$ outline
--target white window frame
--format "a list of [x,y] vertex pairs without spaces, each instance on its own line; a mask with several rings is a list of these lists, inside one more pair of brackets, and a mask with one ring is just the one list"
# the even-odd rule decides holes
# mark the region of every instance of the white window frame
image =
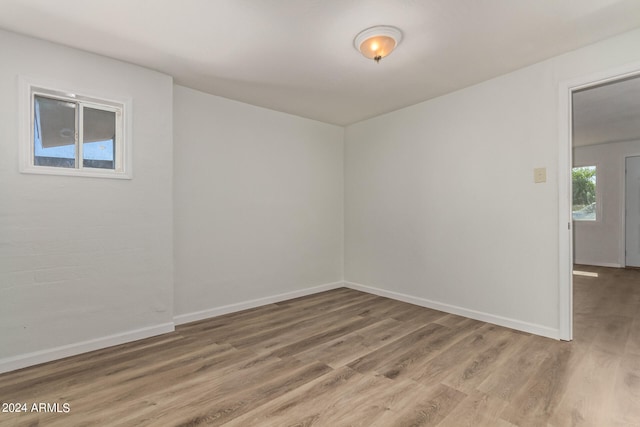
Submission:
[[[123,179],[132,179],[131,110],[131,99],[123,97],[119,98],[107,97],[74,87],[68,84],[61,84],[42,81],[20,76],[20,118],[19,122],[20,130],[20,173],[91,177]],[[115,168],[111,169],[91,168],[83,166],[83,146],[80,142],[81,138],[76,137],[76,166],[72,168],[35,165],[34,126],[34,101],[36,95],[75,103],[82,107],[95,108],[116,113]],[[77,135],[83,135],[83,108],[79,108],[76,129]]]

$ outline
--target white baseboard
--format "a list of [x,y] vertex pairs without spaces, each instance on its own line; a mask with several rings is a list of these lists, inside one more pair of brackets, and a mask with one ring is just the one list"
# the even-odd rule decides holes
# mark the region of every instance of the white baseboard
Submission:
[[182,324],[230,313],[286,300],[342,287],[344,283],[339,281],[281,294],[190,313],[175,316],[173,322],[125,332],[81,342],[6,358],[0,359],[0,373],[7,372],[79,354],[101,349],[175,331],[175,325]]
[[623,268],[622,264],[616,263],[609,263],[595,262],[591,262],[580,260],[574,260],[574,264],[580,265],[595,266],[604,267],[619,268]]
[[339,281],[285,293],[227,305],[189,313],[181,314],[174,316],[174,321],[175,325],[180,325],[213,317],[240,311],[261,306],[317,293],[337,288],[344,287],[344,282]]
[[174,331],[174,326],[274,303],[342,287],[346,287],[356,290],[393,299],[494,324],[551,338],[559,339],[559,330],[539,325],[468,309],[456,306],[351,282],[345,282],[339,281],[276,295],[174,316],[174,322],[139,329],[45,350],[38,351],[8,358],[0,359],[0,373],[6,372],[79,354],[150,337]]
[[0,359],[0,373],[7,372],[79,354],[101,349],[166,333],[174,331],[174,323],[165,323],[158,325],[152,326],[85,341],[44,350],[33,352],[11,357]]
[[352,282],[345,281],[343,286],[353,289],[409,303],[416,305],[441,311],[510,328],[554,339],[560,339],[560,335],[559,330],[540,325],[477,311],[413,296],[368,286]]

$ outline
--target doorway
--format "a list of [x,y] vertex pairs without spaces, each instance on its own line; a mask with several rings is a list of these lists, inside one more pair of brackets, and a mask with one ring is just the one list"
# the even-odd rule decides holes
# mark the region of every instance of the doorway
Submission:
[[[640,83],[640,62],[624,67],[570,81],[562,82],[560,86],[559,113],[559,138],[559,168],[558,172],[559,200],[559,333],[560,340],[573,340],[573,276],[574,254],[574,229],[572,196],[573,142],[574,135],[573,118],[573,106],[574,94],[596,88],[607,86],[613,87],[617,83],[635,79]],[[619,224],[618,228],[619,242],[615,250],[619,255],[617,265],[610,266],[624,266],[625,262],[624,252],[626,239],[625,216],[621,207],[620,212],[616,218]],[[582,206],[581,216],[589,218],[613,219],[606,212],[602,213],[602,204],[606,205],[608,201],[606,195],[602,199],[604,203],[596,203],[592,206]],[[622,171],[617,179],[621,188],[619,206],[624,205],[625,182],[624,173]],[[629,153],[619,159],[619,169],[623,171],[626,157],[630,157]],[[595,216],[591,214],[591,209],[597,209]],[[606,171],[606,167],[597,168]],[[640,134],[636,139],[640,140]],[[597,141],[592,144],[597,145]]]

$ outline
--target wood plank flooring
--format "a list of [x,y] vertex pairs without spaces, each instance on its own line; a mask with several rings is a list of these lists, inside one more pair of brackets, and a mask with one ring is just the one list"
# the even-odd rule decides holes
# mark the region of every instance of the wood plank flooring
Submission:
[[176,332],[0,375],[0,403],[34,403],[68,404],[70,412],[0,413],[0,426],[189,426],[212,425],[239,426],[497,426],[592,426],[603,427],[640,426],[640,271],[579,266],[575,269],[595,273],[599,277],[575,276],[574,341],[568,344],[344,288],[214,318],[178,327]]

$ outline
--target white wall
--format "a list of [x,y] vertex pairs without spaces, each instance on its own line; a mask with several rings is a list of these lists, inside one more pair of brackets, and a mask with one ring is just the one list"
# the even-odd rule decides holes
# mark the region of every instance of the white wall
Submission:
[[[561,82],[640,60],[640,31],[635,31],[528,67],[457,92],[347,127],[345,156],[345,280],[363,288],[501,324],[554,337],[559,337],[559,286],[558,117],[558,101]],[[534,184],[532,170],[537,167],[547,167],[547,183]]]
[[640,141],[629,141],[594,145],[583,147],[577,147],[573,149],[573,162],[575,166],[597,165],[597,190],[601,198],[602,205],[598,221],[574,221],[574,259],[576,263],[581,264],[619,267],[625,265],[623,212],[624,200],[624,180],[625,156],[634,155],[640,155]]
[[[0,31],[0,218],[0,371],[166,331],[172,329],[172,78],[153,71],[72,49],[6,32]],[[21,174],[18,170],[18,75],[57,81],[104,95],[131,97],[133,104],[133,180],[124,180]]]
[[343,128],[260,108],[176,86],[174,96],[175,298],[175,311],[180,322],[200,318],[243,307],[245,303],[282,294],[293,295],[307,288],[324,285],[337,286],[342,282],[343,239]]

